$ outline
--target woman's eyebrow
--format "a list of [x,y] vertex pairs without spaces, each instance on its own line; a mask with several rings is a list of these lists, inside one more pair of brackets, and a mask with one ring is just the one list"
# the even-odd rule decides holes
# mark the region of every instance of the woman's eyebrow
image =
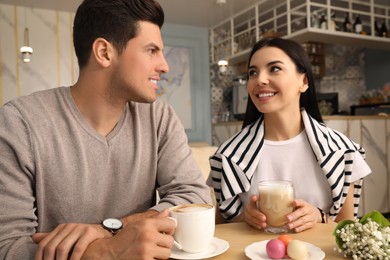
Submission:
[[285,64],[283,62],[279,60],[274,60],[276,61],[272,61],[268,63],[267,62],[267,66],[270,66],[281,63],[281,64]]
[[[271,61],[266,64],[267,67],[277,64],[283,64],[285,63],[279,60],[274,60],[276,61]],[[249,69],[256,69],[257,67],[256,65],[252,65],[247,68]]]

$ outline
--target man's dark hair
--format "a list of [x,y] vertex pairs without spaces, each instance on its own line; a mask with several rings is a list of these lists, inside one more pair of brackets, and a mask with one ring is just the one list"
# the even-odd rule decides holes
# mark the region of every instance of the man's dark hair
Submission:
[[99,37],[103,38],[112,43],[120,55],[124,49],[128,41],[138,35],[139,21],[145,21],[153,23],[161,28],[164,22],[164,13],[159,3],[153,0],[84,0],[78,8],[74,19],[73,30],[73,39],[75,51],[80,69],[86,66],[90,56],[93,42]]

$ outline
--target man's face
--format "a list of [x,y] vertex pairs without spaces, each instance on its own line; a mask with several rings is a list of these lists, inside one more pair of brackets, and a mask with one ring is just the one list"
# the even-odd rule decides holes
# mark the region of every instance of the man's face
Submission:
[[168,72],[169,67],[163,55],[163,43],[160,28],[156,25],[150,22],[140,21],[137,36],[128,42],[126,47],[122,53],[117,59],[112,77],[112,86],[122,97],[127,99],[127,101],[133,101],[146,103],[150,103],[155,101],[157,97],[157,83],[160,79],[161,74]]

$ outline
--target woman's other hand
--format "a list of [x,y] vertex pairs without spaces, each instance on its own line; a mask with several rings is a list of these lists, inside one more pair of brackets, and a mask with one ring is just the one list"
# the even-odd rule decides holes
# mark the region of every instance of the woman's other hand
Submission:
[[296,199],[292,202],[295,209],[293,212],[287,215],[288,223],[287,225],[288,229],[292,230],[297,233],[314,227],[316,223],[322,223],[322,217],[320,212],[317,207],[314,206],[303,200],[299,199]]

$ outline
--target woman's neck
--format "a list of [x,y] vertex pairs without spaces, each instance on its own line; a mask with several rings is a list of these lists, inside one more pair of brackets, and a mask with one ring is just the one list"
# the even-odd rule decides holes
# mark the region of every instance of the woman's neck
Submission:
[[265,140],[278,141],[288,140],[296,136],[303,131],[304,127],[299,109],[297,113],[294,112],[286,114],[276,113],[270,113],[264,114],[264,132],[265,132],[264,136]]

